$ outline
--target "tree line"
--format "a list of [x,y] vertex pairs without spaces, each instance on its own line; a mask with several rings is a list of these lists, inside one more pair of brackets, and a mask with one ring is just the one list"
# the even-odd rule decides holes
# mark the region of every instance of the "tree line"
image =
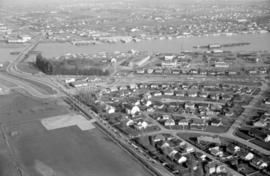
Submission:
[[39,53],[36,57],[36,61],[35,63],[38,69],[47,74],[54,75],[101,75],[108,75],[110,71],[106,70],[102,70],[102,68],[95,67],[91,67],[91,65],[90,64],[88,68],[82,67],[81,68],[77,62],[82,62],[80,61],[76,61],[75,59],[71,60],[56,60],[48,59],[44,57],[40,54]]

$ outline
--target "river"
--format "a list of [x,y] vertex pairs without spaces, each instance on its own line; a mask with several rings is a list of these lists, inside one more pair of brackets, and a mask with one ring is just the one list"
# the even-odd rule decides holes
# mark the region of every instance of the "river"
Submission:
[[169,40],[168,39],[162,40],[151,40],[143,41],[135,43],[134,42],[125,44],[121,43],[109,44],[104,43],[96,45],[82,46],[75,46],[69,43],[42,43],[35,49],[41,51],[47,57],[51,57],[63,55],[67,53],[86,53],[91,54],[99,52],[110,52],[119,51],[123,52],[127,51],[131,49],[148,51],[149,53],[156,52],[170,52],[177,53],[181,51],[188,50],[199,50],[193,48],[193,46],[200,45],[206,45],[214,43],[224,44],[229,43],[245,42],[249,42],[250,45],[231,47],[224,48],[224,50],[239,51],[270,51],[270,33],[263,34],[245,34],[229,36],[211,36],[182,38]]

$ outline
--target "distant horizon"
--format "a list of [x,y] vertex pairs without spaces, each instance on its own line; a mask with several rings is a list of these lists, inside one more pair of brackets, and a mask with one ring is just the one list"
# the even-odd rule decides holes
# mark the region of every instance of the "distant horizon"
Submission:
[[217,0],[219,1],[213,0],[166,0],[166,2],[163,0],[45,0],[47,1],[41,0],[0,0],[0,8],[4,6],[2,5],[26,5],[35,6],[42,5],[47,4],[45,5],[64,3],[75,3],[73,2],[81,3],[79,2],[85,3],[90,2],[88,3],[97,2],[113,2],[111,1],[120,2],[143,2],[147,2],[168,3],[169,1],[172,2],[195,2],[202,2],[202,3],[206,1],[209,2],[219,3],[220,2],[251,2],[264,1],[268,1],[270,2],[269,0]]

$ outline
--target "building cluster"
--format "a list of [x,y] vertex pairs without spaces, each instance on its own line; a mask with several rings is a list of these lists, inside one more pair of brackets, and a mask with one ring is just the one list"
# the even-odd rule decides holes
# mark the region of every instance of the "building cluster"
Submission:
[[196,137],[188,139],[193,143],[193,144],[197,146],[201,149],[206,151],[217,158],[221,161],[229,165],[234,169],[246,176],[251,175],[256,175],[261,176],[270,174],[269,159],[268,157],[261,154],[243,145],[237,143],[231,142],[226,142],[222,139],[218,137],[204,136],[199,136],[201,137]]
[[249,113],[246,119],[245,124],[243,124],[241,128],[239,128],[236,134],[236,135],[257,145],[268,150],[270,149],[270,129],[269,131],[270,123],[270,119],[269,104],[265,104],[265,102],[262,103],[257,105],[259,109],[256,109]]
[[[136,42],[143,40],[153,40],[157,39],[161,40],[194,36],[207,36],[211,35],[216,36],[222,35],[229,36],[237,34],[256,33],[267,33],[270,28],[267,20],[269,9],[265,7],[269,4],[259,3],[251,3],[235,5],[231,4],[219,4],[212,1],[207,1],[199,5],[194,2],[189,2],[188,6],[193,6],[187,10],[186,5],[181,2],[176,3],[172,6],[162,3],[145,5],[140,5],[134,2],[125,3],[107,2],[107,5],[103,5],[96,2],[88,2],[83,5],[79,4],[66,7],[62,5],[51,10],[30,11],[8,16],[7,17],[11,23],[16,25],[21,29],[31,32],[42,31],[46,34],[47,41],[69,42],[75,45],[93,45],[101,43],[112,43],[121,42],[123,43]],[[0,31],[11,32],[4,27],[0,27]],[[77,15],[81,13],[85,14],[83,16]]]
[[146,137],[139,139],[134,139],[134,142],[139,146],[143,148],[147,151],[154,160],[159,162],[167,169],[171,172],[176,175],[178,174],[187,175],[193,174],[198,175],[222,175],[227,176],[228,172],[224,165],[213,161],[204,154],[200,152],[196,151],[194,147],[190,145],[178,138],[171,136],[168,134],[157,134],[159,135],[154,135]]
[[[269,73],[269,66],[260,63],[266,58],[264,57],[259,57],[257,53],[231,53],[231,52],[219,54],[214,54],[203,52],[189,52],[191,53],[173,54],[161,54],[154,56],[159,59],[154,65],[150,65],[142,68],[137,68],[134,72],[138,74],[177,75],[191,75],[214,76],[237,76],[256,75],[265,74]],[[244,68],[238,63],[240,62],[243,64],[250,64],[250,66]]]
[[[126,126],[133,127],[137,125],[133,119],[129,119],[128,116],[132,117],[136,114],[140,114],[147,113],[155,120],[167,128],[179,129],[202,130],[207,130],[208,127],[215,128],[227,128],[231,122],[242,112],[242,108],[237,107],[241,104],[235,96],[238,94],[246,94],[246,96],[250,96],[254,92],[256,88],[252,87],[240,86],[225,84],[219,84],[219,85],[203,83],[199,84],[193,83],[163,84],[148,84],[133,84],[125,86],[112,87],[105,90],[103,96],[108,98],[103,99],[111,106],[106,108],[106,112],[110,114],[115,112],[124,114],[127,118]],[[161,101],[165,98],[171,100],[171,102]],[[142,122],[145,126],[148,123]],[[228,93],[216,93],[219,92],[227,92]]]
[[0,24],[0,40],[5,42],[9,44],[21,44],[29,42],[32,38],[30,35],[24,34],[20,32],[14,31],[10,28],[8,28],[5,24],[1,23]]

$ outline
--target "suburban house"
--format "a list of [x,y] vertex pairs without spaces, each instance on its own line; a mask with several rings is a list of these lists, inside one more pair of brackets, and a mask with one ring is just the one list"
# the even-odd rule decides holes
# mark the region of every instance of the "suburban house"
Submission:
[[153,96],[162,96],[162,93],[159,91],[157,91],[153,93]]
[[134,124],[134,127],[138,130],[146,129],[148,127],[148,123],[146,121],[140,120],[138,122]]
[[222,152],[219,146],[215,146],[217,147],[210,148],[209,150],[212,155],[220,157],[223,157],[224,154],[223,151]]
[[185,97],[186,93],[187,92],[181,91],[175,91],[175,96],[181,97]]
[[115,107],[108,105],[106,105],[106,112],[109,114],[115,113],[116,109]]
[[144,69],[139,69],[135,72],[138,74],[144,74],[145,73]]
[[266,168],[267,166],[268,168],[268,164],[267,161],[265,161],[259,157],[257,156],[255,156],[253,160],[251,160],[250,164],[254,167],[261,170],[262,169]]
[[269,142],[270,140],[270,134],[268,134],[260,130],[255,128],[251,128],[248,133],[249,133],[249,135],[254,137],[260,140],[265,142]]
[[193,97],[193,98],[198,96],[198,92],[196,91],[190,91],[187,93],[189,97]]
[[187,157],[184,156],[178,153],[174,156],[174,160],[179,164],[182,164],[186,162],[187,161]]
[[164,126],[175,126],[176,125],[174,120],[172,119],[167,119],[166,121],[165,119]]
[[179,126],[184,126],[182,127],[187,126],[189,125],[189,120],[185,119],[181,119],[178,123]]
[[174,94],[174,92],[172,91],[164,91],[164,95],[169,96],[173,96]]
[[186,102],[188,103],[185,103],[184,107],[185,105],[185,109],[189,109],[187,108],[191,109],[195,109],[195,104],[190,102]]
[[226,151],[231,154],[234,154],[240,151],[241,150],[240,147],[231,143],[226,147]]

